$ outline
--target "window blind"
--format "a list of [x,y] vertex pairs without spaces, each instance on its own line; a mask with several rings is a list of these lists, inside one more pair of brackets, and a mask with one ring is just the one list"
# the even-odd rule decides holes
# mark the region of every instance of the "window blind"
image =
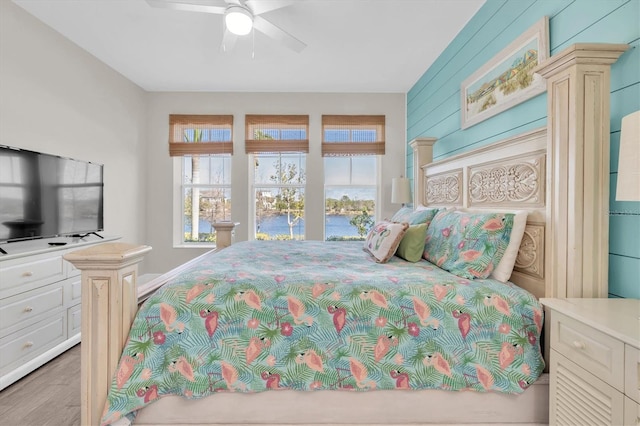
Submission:
[[245,149],[246,153],[302,152],[309,153],[309,142],[308,138],[309,128],[309,115],[245,115]]
[[206,154],[233,154],[233,115],[187,115],[171,114],[169,117],[169,156],[199,155]]
[[322,115],[322,156],[384,155],[385,153],[385,115]]

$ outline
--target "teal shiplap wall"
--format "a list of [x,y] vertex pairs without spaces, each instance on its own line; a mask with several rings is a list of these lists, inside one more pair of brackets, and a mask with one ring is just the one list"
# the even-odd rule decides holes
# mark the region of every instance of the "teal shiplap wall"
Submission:
[[[465,130],[460,129],[460,83],[543,16],[549,16],[550,49],[552,55],[577,42],[627,43],[631,48],[611,67],[611,171],[609,292],[612,297],[625,297],[640,298],[640,202],[615,202],[621,117],[640,109],[640,0],[488,0],[407,94],[407,134],[408,142],[417,137],[435,137],[439,139],[434,148],[434,160],[441,159],[547,125],[546,92]],[[413,176],[413,161],[411,149],[407,147],[407,176]]]

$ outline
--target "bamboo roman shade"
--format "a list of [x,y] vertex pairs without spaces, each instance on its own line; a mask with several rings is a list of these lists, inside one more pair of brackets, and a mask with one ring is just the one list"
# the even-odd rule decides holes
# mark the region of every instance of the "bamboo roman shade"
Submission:
[[185,115],[171,114],[169,118],[169,148],[170,156],[198,155],[207,154],[233,154],[233,115]]
[[309,142],[308,138],[309,128],[309,115],[245,115],[245,149],[246,153],[302,152],[309,153]]
[[384,155],[385,153],[385,115],[322,115],[322,156]]

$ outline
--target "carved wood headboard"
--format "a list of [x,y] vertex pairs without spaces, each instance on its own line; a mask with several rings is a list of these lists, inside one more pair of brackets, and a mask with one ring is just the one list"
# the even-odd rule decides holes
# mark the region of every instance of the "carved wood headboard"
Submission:
[[476,210],[503,211],[526,210],[528,214],[527,224],[512,276],[510,280],[538,297],[545,296],[545,225],[547,221],[546,210],[546,127],[538,130],[507,139],[485,147],[421,166],[423,191],[414,198],[425,205],[448,207],[467,208]]

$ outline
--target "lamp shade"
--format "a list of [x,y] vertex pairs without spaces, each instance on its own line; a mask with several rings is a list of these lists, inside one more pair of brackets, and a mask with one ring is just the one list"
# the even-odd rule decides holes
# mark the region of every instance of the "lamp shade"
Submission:
[[391,203],[398,204],[402,204],[411,202],[411,197],[410,184],[409,179],[400,177],[402,178],[393,178],[392,182]]
[[225,13],[225,23],[228,30],[232,33],[239,36],[246,35],[251,31],[253,24],[253,17],[249,11],[242,6],[237,5],[233,5],[228,7]]
[[616,198],[617,201],[640,201],[640,111],[637,111],[622,118],[620,141],[619,159],[617,179]]

